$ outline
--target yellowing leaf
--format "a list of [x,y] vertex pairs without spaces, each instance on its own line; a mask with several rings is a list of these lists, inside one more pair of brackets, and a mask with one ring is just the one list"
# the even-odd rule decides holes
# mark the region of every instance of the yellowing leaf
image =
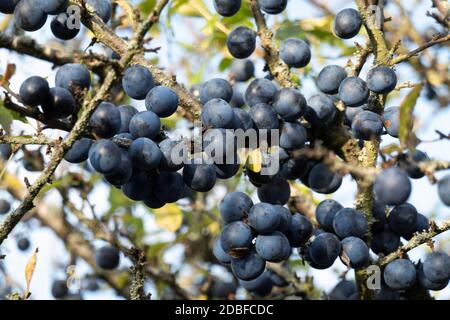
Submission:
[[14,64],[8,63],[4,74],[1,78],[0,80],[0,84],[1,86],[10,84],[9,83],[9,81],[15,73],[16,69],[16,65]]
[[247,164],[247,168],[252,171],[256,173],[261,172],[262,166],[262,155],[260,150],[259,148],[254,150],[253,150],[248,153]]
[[317,205],[321,202],[319,199],[314,198],[314,196],[312,192],[309,188],[302,184],[298,183],[290,183],[291,189],[291,195],[294,196],[299,196],[306,197],[311,202]]
[[318,28],[326,28],[326,30],[330,29],[333,22],[333,17],[331,16],[326,16],[322,17],[309,19],[303,19],[299,22],[300,26],[303,30],[312,30]]
[[436,70],[431,69],[427,71],[427,79],[431,85],[432,84],[434,86],[439,87],[437,86],[443,85],[442,84],[444,80],[439,74]]
[[16,176],[12,175],[5,171],[3,176],[0,176],[0,186],[9,190],[11,190],[15,194],[20,195],[25,191],[23,183],[19,180]]
[[212,222],[212,223],[208,225],[208,229],[210,233],[214,235],[219,234],[220,230],[220,224],[217,222],[216,221]]
[[417,143],[417,139],[412,131],[413,124],[414,122],[413,111],[421,92],[423,85],[419,84],[404,98],[400,105],[400,115],[399,138],[402,146],[406,146],[411,149],[414,148]]
[[131,25],[133,30],[137,30],[137,23],[135,13],[133,8],[128,1],[124,0],[115,0],[115,1],[125,12],[129,21],[131,22]]
[[0,29],[1,31],[5,31],[8,27],[12,18],[12,16],[10,15],[5,15],[3,19],[0,22]]
[[29,298],[30,293],[29,288],[30,290],[30,284],[36,267],[37,259],[38,248],[36,248],[35,251],[28,261],[25,268],[26,292],[25,290],[24,300],[25,299]]
[[183,214],[181,209],[175,204],[166,204],[165,206],[159,209],[153,210],[155,217],[157,225],[164,229],[169,231],[174,232],[180,228],[182,224],[183,218]]
[[389,144],[381,149],[381,152],[384,154],[391,154],[395,152],[401,152],[402,150],[402,149],[399,145],[395,144]]

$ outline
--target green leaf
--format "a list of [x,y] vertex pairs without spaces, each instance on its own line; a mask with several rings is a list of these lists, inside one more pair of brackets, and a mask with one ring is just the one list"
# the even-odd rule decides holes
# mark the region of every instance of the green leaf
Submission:
[[173,243],[171,242],[162,242],[153,244],[151,246],[150,245],[147,251],[147,257],[150,258],[157,256],[170,245]]
[[399,136],[400,142],[402,146],[406,146],[410,149],[414,149],[418,142],[417,138],[412,130],[414,121],[413,111],[422,90],[423,86],[422,84],[418,84],[411,92],[409,92],[403,100],[400,105],[400,115]]
[[138,6],[140,11],[143,16],[147,16],[152,10],[155,6],[156,4],[156,0],[144,0]]
[[232,59],[230,58],[223,58],[220,63],[219,66],[219,70],[222,72],[226,70],[231,65],[232,61]]
[[144,235],[145,231],[144,226],[144,224],[141,218],[135,217],[128,213],[122,216],[122,220],[123,222],[126,226],[127,232],[137,239],[141,239]]
[[111,206],[109,212],[114,212],[117,208],[124,207],[129,207],[133,205],[133,201],[132,201],[125,196],[121,191],[121,190],[111,186],[108,200]]
[[175,204],[171,203],[172,204],[167,204],[161,208],[153,210],[155,217],[156,224],[160,227],[166,230],[173,232],[177,231],[181,227],[183,220],[183,214],[181,209]]
[[177,114],[174,114],[167,118],[161,118],[161,122],[162,126],[164,126],[165,129],[173,129],[175,128],[177,123],[179,120],[179,118]]
[[10,131],[10,127],[13,120],[17,120],[22,122],[27,123],[27,119],[18,113],[14,111],[8,109],[4,106],[4,102],[0,100],[0,125],[4,130],[8,132]]
[[208,9],[204,2],[201,0],[175,0],[172,5],[170,9],[171,14],[176,13],[184,16],[193,17],[201,17],[202,15],[199,11],[199,9],[210,14]]

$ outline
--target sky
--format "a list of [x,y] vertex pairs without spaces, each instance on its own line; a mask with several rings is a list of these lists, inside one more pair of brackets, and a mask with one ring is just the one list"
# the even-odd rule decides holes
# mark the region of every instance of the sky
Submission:
[[[22,235],[27,235],[30,239],[33,247],[39,246],[38,262],[31,286],[32,299],[51,299],[50,288],[53,279],[65,276],[58,266],[66,263],[69,258],[64,249],[64,245],[47,229],[38,227],[36,220],[26,224],[21,223],[2,247],[2,253],[7,255],[7,259],[3,262],[10,275],[20,286],[24,287],[24,268],[31,253],[31,249],[24,253],[17,250],[15,240]],[[418,102],[414,112],[418,122],[417,136],[426,141],[437,137],[433,130],[449,131],[450,108],[442,110],[422,97]],[[444,206],[437,197],[436,186],[431,186],[426,177],[413,182],[413,191],[409,201],[424,215],[437,220],[450,219],[450,208]],[[0,73],[4,70],[7,61],[17,64],[18,72],[11,84],[12,89],[17,91],[22,81],[33,74],[48,77],[50,85],[54,85],[55,70],[51,70],[51,65],[36,59],[28,58],[0,49]],[[177,41],[189,41],[190,34],[184,31],[185,26],[183,18],[175,17],[173,21],[173,32],[163,32],[160,37],[154,40],[153,45],[162,47],[160,54],[160,65],[169,68],[178,58]],[[312,270],[315,283],[328,292],[338,281],[334,271],[344,272],[345,268],[338,258],[331,270]],[[290,0],[287,11],[291,19],[304,19],[318,16],[320,13],[303,0]],[[423,143],[418,147],[432,158],[443,160],[450,159],[450,141],[441,141],[434,143]],[[337,200],[345,206],[352,206],[356,190],[355,183],[347,176],[341,188],[333,195],[333,199]],[[432,20],[424,14],[429,8],[429,1],[421,0],[414,7],[411,18],[417,25],[419,30],[423,30],[432,24]],[[151,234],[160,230],[155,224],[153,217],[146,214],[145,227],[149,235],[148,242],[162,239],[169,240],[174,236],[166,232],[158,232],[156,236]],[[108,203],[96,199],[106,199],[108,188],[100,184],[90,196],[96,203],[96,209],[100,212],[108,210]],[[165,254],[165,259],[175,271],[180,269],[179,261],[183,254],[182,246],[176,246]],[[42,30],[29,34],[40,42],[57,41],[52,37],[49,27],[49,20]],[[417,80],[412,70],[407,67],[402,66],[395,69],[400,82]],[[106,289],[95,293],[84,294],[85,299],[105,299],[116,298],[111,290]],[[346,7],[354,7],[353,1],[327,1],[335,13]],[[8,170],[17,171],[20,177],[28,177],[31,181],[38,175],[26,172],[15,163],[8,163]],[[315,94],[317,90],[312,80],[304,82],[301,91],[307,98]],[[345,64],[347,59],[338,59],[333,51],[324,48],[323,55],[331,58],[326,63]],[[217,186],[210,197],[218,200],[226,194],[225,187]],[[423,246],[411,251],[411,258],[416,262],[426,250]],[[440,299],[449,299],[450,289],[448,287],[436,295]],[[408,90],[403,90],[401,96],[390,101],[388,106],[398,105]],[[46,197],[46,201],[57,204],[59,199],[51,191]],[[319,70],[323,65],[314,55],[314,51],[312,63],[315,70]],[[224,77],[227,75],[211,69],[207,74],[211,77]],[[81,275],[89,271],[87,266],[81,263],[76,272]],[[382,146],[396,141],[384,135]],[[441,58],[448,63],[450,56],[446,50]],[[448,253],[448,241],[438,241]],[[69,164],[65,163],[58,169],[58,173],[64,172]],[[133,105],[143,110],[142,102],[134,101]],[[142,217],[147,212],[139,209],[134,213]],[[126,268],[130,263],[123,258],[121,267]],[[15,130],[30,130],[19,124]],[[6,193],[0,190],[0,197],[9,197]],[[356,38],[357,42],[364,43],[361,35]],[[194,25],[200,27],[202,21],[194,21]],[[155,289],[150,285],[148,289],[155,295]],[[325,199],[323,195],[314,194],[319,199]],[[368,69],[364,68],[362,75],[363,79]],[[100,246],[102,242],[96,241],[94,246]],[[256,76],[264,76],[263,72],[258,72]],[[443,176],[442,172],[435,175],[439,178]],[[444,234],[439,240],[449,238]],[[177,79],[185,79],[181,73]],[[269,25],[273,22],[273,18],[269,18]],[[258,61],[257,66],[262,66],[262,62]],[[253,195],[253,200],[257,201],[257,197]],[[0,20],[4,17],[0,14]],[[214,272],[220,273],[220,269]]]

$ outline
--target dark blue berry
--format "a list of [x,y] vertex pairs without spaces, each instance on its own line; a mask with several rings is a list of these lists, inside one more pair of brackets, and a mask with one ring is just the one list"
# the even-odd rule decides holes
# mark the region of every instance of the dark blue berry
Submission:
[[306,100],[302,94],[298,90],[290,88],[283,88],[276,93],[273,99],[273,107],[283,120],[288,121],[295,121],[299,120],[301,116],[305,113],[307,105]]
[[21,0],[16,6],[14,10],[14,18],[17,26],[24,30],[29,32],[36,31],[43,27],[47,19],[47,15],[36,0]]
[[377,66],[369,71],[367,75],[367,86],[370,91],[380,94],[386,94],[390,92],[395,89],[397,82],[397,78],[395,72],[391,68],[384,66]]
[[241,6],[241,0],[214,0],[213,4],[216,11],[221,15],[225,17],[230,17],[235,15],[239,10]]
[[42,104],[42,108],[45,114],[50,117],[55,118],[65,118],[73,114],[76,109],[76,102],[71,92],[63,88],[59,87],[55,87],[50,89],[48,99]]
[[412,262],[406,259],[398,259],[389,263],[386,267],[383,273],[384,279],[386,285],[395,290],[405,290],[413,286],[416,280],[416,270]]
[[376,195],[378,200],[382,203],[388,205],[399,205],[407,201],[411,193],[411,183],[405,171],[401,169],[397,168],[389,168],[380,173],[376,179],[374,185],[374,191]]
[[291,247],[289,242],[285,235],[278,231],[273,232],[273,233],[265,235],[257,235],[255,245],[256,251],[261,258],[267,261],[272,262],[280,262],[284,260],[288,259],[291,253]]
[[227,101],[225,102],[230,102],[232,98],[233,94],[233,89],[229,83],[229,82],[223,79],[219,78],[215,78],[207,81],[202,86],[200,90],[200,99],[203,104],[205,104],[209,101],[213,99],[221,99]]
[[255,51],[256,45],[256,33],[252,30],[246,27],[240,26],[235,29],[228,35],[227,42],[227,46],[229,51],[232,56],[238,59],[244,59],[248,57]]
[[116,268],[119,266],[120,260],[120,254],[118,250],[114,247],[110,246],[105,246],[96,251],[95,255],[95,259],[96,263],[99,268],[107,270],[111,270]]
[[231,73],[235,80],[239,82],[243,82],[247,81],[254,76],[255,70],[254,64],[250,59],[240,60],[237,59],[232,62],[230,69],[231,69]]
[[90,139],[86,138],[82,138],[76,141],[75,141],[71,148],[67,152],[64,157],[65,160],[71,163],[79,163],[83,162],[88,159],[89,155],[89,151],[93,143],[94,142]]
[[32,76],[24,81],[21,86],[19,92],[20,97],[24,104],[34,107],[45,103],[50,95],[50,90],[49,85],[47,81],[41,77],[37,76]]
[[101,102],[91,117],[88,125],[92,128],[93,133],[102,138],[110,138],[119,132],[121,125],[121,120],[120,113],[117,107],[111,103],[107,102]]
[[281,43],[280,52],[280,58],[290,67],[298,68],[302,68],[306,66],[310,62],[311,58],[311,51],[309,46],[304,40],[295,38],[290,38],[285,40]]
[[260,103],[271,103],[273,100],[278,90],[275,84],[271,81],[263,78],[264,79],[257,79],[253,80],[247,88],[245,94],[245,101],[248,106],[252,107]]
[[217,175],[215,169],[213,165],[205,164],[185,164],[183,171],[183,180],[189,187],[195,191],[201,192],[205,192],[210,191],[214,187],[216,180]]
[[335,34],[339,37],[343,39],[349,39],[355,37],[359,32],[362,25],[362,19],[359,12],[354,9],[348,8],[339,12],[334,19],[334,23],[333,27]]
[[250,211],[253,206],[253,202],[249,196],[242,192],[231,192],[226,195],[223,199],[220,204],[220,213],[225,223],[229,223],[235,221],[243,220],[248,215]]
[[343,208],[337,212],[333,220],[333,227],[335,232],[341,239],[352,236],[360,238],[364,237],[368,230],[368,227],[366,219],[363,214],[351,208]]
[[129,131],[129,125],[132,118],[132,117],[138,113],[138,110],[132,106],[128,105],[122,105],[118,107],[118,108],[120,115],[120,117],[121,125],[119,130],[118,133],[128,133]]
[[357,77],[348,77],[342,81],[339,87],[339,97],[346,106],[351,107],[356,107],[360,106],[364,104],[368,101],[369,94],[369,90],[365,82],[361,78]]
[[281,218],[280,212],[272,205],[267,203],[258,203],[251,208],[248,217],[248,224],[255,230],[260,234],[269,234],[273,232],[278,228],[280,224]]
[[95,170],[101,173],[106,174],[111,174],[115,172],[119,168],[121,161],[121,151],[119,147],[114,143],[108,140],[100,140],[93,144],[89,151],[89,159],[92,166]]
[[357,139],[368,140],[379,138],[383,131],[383,123],[381,117],[377,114],[373,112],[369,111],[360,111],[354,118],[352,122],[352,129]]
[[140,65],[135,65],[127,68],[124,75],[122,79],[122,84],[123,88],[127,95],[134,99],[139,100],[144,100],[149,91],[155,86],[154,80],[152,75],[149,70],[145,67]]
[[144,111],[136,114],[131,118],[129,126],[129,130],[133,138],[145,137],[150,139],[154,139],[160,132],[161,128],[161,124],[160,119],[154,112],[150,111]]
[[162,157],[161,152],[157,144],[150,139],[144,137],[140,137],[133,141],[129,148],[129,155],[134,166],[138,167],[140,169],[145,170],[149,170],[157,168],[159,164]]
[[343,67],[336,65],[328,65],[321,70],[316,80],[317,86],[323,93],[328,94],[337,94],[340,85],[343,80],[347,77],[347,73]]
[[164,118],[170,116],[175,113],[178,107],[178,97],[176,93],[172,90],[164,86],[157,86],[150,90],[145,99],[145,103],[147,110],[152,111],[160,117]]
[[64,64],[57,72],[55,78],[55,82],[56,86],[64,88],[68,90],[73,93],[77,92],[78,90],[82,90],[86,89],[90,87],[91,80],[89,71],[84,65],[76,64]]

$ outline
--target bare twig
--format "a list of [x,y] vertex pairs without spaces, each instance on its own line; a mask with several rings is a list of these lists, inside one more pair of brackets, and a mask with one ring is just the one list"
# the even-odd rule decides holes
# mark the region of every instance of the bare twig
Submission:
[[15,51],[18,53],[23,54],[42,60],[52,63],[57,66],[75,62],[84,64],[95,73],[103,75],[107,67],[118,62],[116,62],[103,55],[92,53],[77,52],[70,54],[60,49],[55,48],[48,45],[42,45],[36,42],[36,40],[30,37],[24,35],[16,36],[9,35],[2,31],[0,31],[0,48],[3,48]]
[[413,88],[420,84],[421,83],[413,83],[410,81],[408,81],[397,85],[395,89],[393,90],[398,91],[399,91],[406,88]]
[[[374,64],[388,64],[391,57],[391,52],[388,47],[384,35],[384,12],[383,1],[378,2],[378,7],[381,12],[381,25],[377,25],[378,21],[372,17],[371,8],[365,0],[355,0],[360,13],[372,47],[374,56]],[[366,179],[356,178],[358,189],[355,204],[356,209],[363,213],[369,225],[373,224],[373,217],[372,213],[374,200],[373,189],[373,183],[367,183]],[[365,141],[362,149],[358,157],[358,161],[359,165],[365,168],[375,168],[377,164],[377,160],[380,142],[377,140]],[[373,292],[367,288],[364,274],[360,270],[356,270],[355,275],[360,297],[363,299],[372,299]],[[369,101],[372,106],[372,109],[381,112],[384,108],[386,100],[386,96],[372,94]],[[366,239],[370,242],[372,236],[369,231]]]
[[439,44],[444,43],[450,40],[450,34],[445,35],[447,36],[443,36],[433,40],[406,54],[401,55],[392,60],[390,64],[393,65],[401,63],[415,56],[416,56],[423,51],[435,45]]
[[444,18],[445,19],[447,19],[449,15],[449,9],[447,9],[443,3],[443,1],[439,0],[431,0],[433,4],[434,8],[435,6]]
[[45,136],[41,134],[40,134],[36,136],[10,136],[2,135],[0,132],[0,143],[5,143],[23,145],[40,145],[55,146],[60,143],[60,140],[52,140]]
[[130,300],[150,300],[150,295],[145,294],[144,288],[145,282],[145,274],[146,262],[145,253],[139,250],[135,249],[133,261],[135,262],[132,268],[131,266],[132,281],[130,287]]
[[327,165],[330,170],[343,176],[344,175],[351,173],[353,177],[358,178],[362,181],[365,181],[366,183],[370,183],[374,181],[376,176],[380,171],[374,167],[365,167],[354,164],[349,163],[344,161],[331,151],[324,147],[318,144],[313,148],[305,148],[291,152],[293,157],[304,157],[316,160],[320,160]]
[[4,101],[4,106],[8,109],[16,112],[25,117],[28,117],[36,120],[44,124],[49,128],[62,130],[67,132],[71,130],[73,126],[68,122],[60,120],[49,118],[47,117],[37,109],[32,109],[25,106],[21,106],[13,102],[10,97],[6,94]]
[[303,295],[309,299],[316,299],[320,298],[320,293],[314,286],[311,278],[306,278],[304,282],[300,280],[295,273],[291,272],[280,264],[268,263],[267,265],[267,269],[273,272],[279,276],[284,279],[293,286],[297,294]]
[[369,42],[363,47],[362,48],[359,44],[355,44],[357,45],[357,60],[355,64],[353,65],[352,72],[353,76],[359,76],[360,73],[365,64],[368,57],[372,51],[372,49]]
[[406,244],[402,246],[392,253],[385,257],[379,260],[379,265],[383,266],[394,260],[402,257],[409,251],[417,247],[430,241],[436,236],[446,231],[450,230],[450,220],[442,221],[439,225],[433,224],[430,229],[421,233],[416,233]]
[[135,34],[134,38],[130,44],[132,47],[136,47],[136,48],[141,45],[143,41],[145,36],[155,23],[158,22],[161,14],[166,5],[168,4],[169,0],[160,0],[155,6],[152,11],[148,16],[146,20],[142,23],[138,30]]
[[328,15],[334,15],[334,12],[325,4],[319,0],[310,0],[310,3],[314,6],[319,9],[323,12]]
[[93,269],[95,273],[109,285],[119,295],[126,298],[129,296],[125,286],[121,282],[119,278],[114,273],[102,271],[97,265],[95,261],[95,251],[89,241],[85,239],[85,235],[73,227],[64,219],[64,215],[60,211],[56,213],[42,205],[38,205],[33,215],[44,225],[51,229],[58,237],[64,241],[68,250],[76,256],[81,258]]

